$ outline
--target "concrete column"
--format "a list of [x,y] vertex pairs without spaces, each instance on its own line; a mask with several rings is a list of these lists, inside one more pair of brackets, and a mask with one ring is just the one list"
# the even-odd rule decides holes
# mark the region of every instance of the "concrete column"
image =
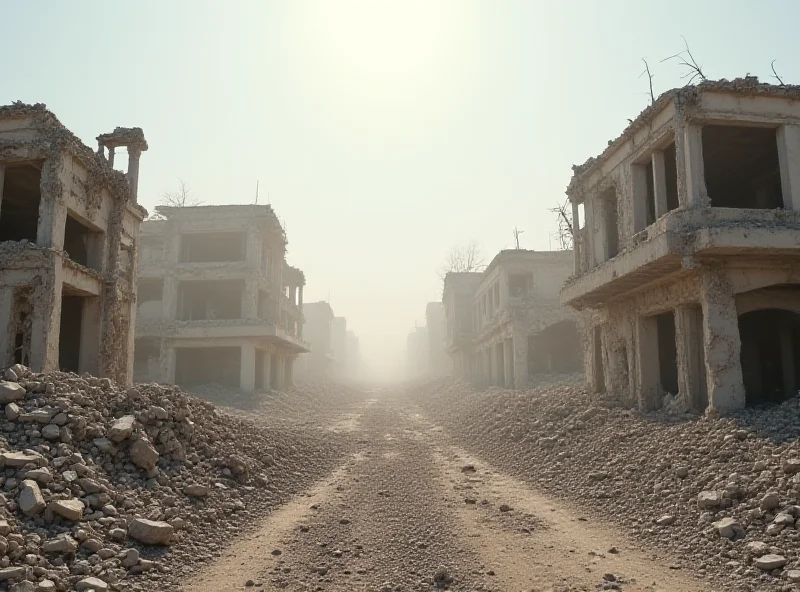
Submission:
[[258,318],[258,281],[256,276],[249,276],[245,279],[242,297],[242,319],[254,319]]
[[504,374],[505,381],[503,385],[507,388],[514,388],[515,385],[514,380],[514,356],[513,339],[504,339],[503,344]]
[[651,159],[653,172],[653,177],[655,209],[655,219],[657,220],[662,216],[668,212],[665,160],[664,151],[656,150],[652,155]]
[[5,177],[5,173],[6,167],[4,164],[0,164],[0,215],[2,212],[2,201],[4,185]]
[[101,297],[93,297],[83,298],[81,325],[81,335],[79,357],[79,367],[80,373],[87,372],[95,376],[99,375],[99,356],[102,337],[100,329],[102,313]]
[[162,298],[162,320],[176,320],[178,316],[178,282],[174,275],[166,274],[163,281]]
[[794,356],[794,345],[791,325],[782,324],[779,329],[779,336],[781,355],[781,360],[784,395],[787,398],[791,398],[797,394],[795,379]]
[[572,212],[573,251],[574,261],[574,272],[577,276],[581,271],[581,256],[583,247],[580,242],[580,231],[579,208],[579,204],[575,201],[571,202]]
[[705,355],[709,409],[722,413],[739,410],[745,407],[745,393],[740,359],[741,343],[738,328],[738,319],[734,293],[724,268],[703,268],[700,275],[701,285],[701,301],[703,312],[704,357]]
[[528,335],[521,327],[515,326],[512,330],[513,362],[513,368],[515,387],[518,389],[526,389],[528,381]]
[[59,344],[61,307],[63,283],[60,259],[56,257],[56,262],[52,275],[46,275],[34,290],[30,360],[32,369],[36,372],[46,372],[59,370]]
[[286,366],[285,370],[284,383],[285,387],[294,387],[294,365],[297,355],[286,355]]
[[275,358],[272,370],[275,380],[275,390],[282,390],[284,387],[284,355],[280,352],[275,354]]
[[[110,167],[112,168],[114,167],[115,151],[115,146],[114,148],[113,146],[108,148],[108,156],[107,161]],[[101,152],[103,151],[102,145],[100,148]]]
[[696,410],[703,411],[707,405],[707,393],[703,344],[702,309],[698,306],[682,306],[675,309],[676,341],[679,395],[687,406]]
[[161,347],[162,353],[162,360],[164,360],[163,370],[162,368],[164,382],[171,384],[176,383],[176,359],[177,355],[176,348],[172,343],[167,340],[163,340]]
[[42,173],[41,188],[42,188],[39,209],[36,244],[41,247],[53,248],[59,250],[63,250],[67,209],[62,193],[63,189],[60,177],[62,158],[49,158],[45,163]]
[[129,158],[127,175],[130,187],[131,194],[131,198],[134,203],[138,203],[138,189],[139,163],[141,154],[141,150],[132,146],[128,146],[128,150]]
[[6,367],[13,364],[14,356],[15,335],[12,332],[12,323],[14,292],[14,287],[0,287],[0,367]]
[[292,305],[297,305],[297,287],[293,285],[292,285],[290,286],[289,287],[289,299]]
[[692,123],[685,123],[676,130],[676,152],[678,156],[679,200],[681,206],[690,207],[708,207],[710,203],[705,182],[702,136],[702,126]]
[[632,235],[644,230],[647,226],[648,197],[646,167],[640,164],[632,164],[630,167],[630,196],[633,207],[632,210],[630,234]]
[[255,345],[251,343],[241,345],[240,376],[240,389],[245,392],[250,393],[255,392],[256,356],[256,350]]
[[267,349],[264,355],[264,366],[263,370],[264,378],[264,384],[265,390],[269,390],[272,386],[271,378],[271,365],[272,355],[271,351]]
[[794,124],[787,124],[778,128],[777,139],[781,184],[783,196],[783,209],[800,211],[800,125]]
[[490,385],[497,385],[501,382],[498,380],[500,371],[497,357],[497,353],[496,346],[493,344],[487,348],[487,353],[489,358],[490,364]]
[[645,317],[638,317],[636,327],[637,333],[636,337],[637,345],[637,376],[636,387],[639,409],[645,412],[660,408],[659,394],[660,374],[657,320],[655,316]]

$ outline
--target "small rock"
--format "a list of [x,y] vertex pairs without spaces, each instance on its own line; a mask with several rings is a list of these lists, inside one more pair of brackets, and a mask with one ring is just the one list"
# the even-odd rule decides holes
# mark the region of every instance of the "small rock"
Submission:
[[174,533],[174,527],[168,523],[165,522],[136,518],[128,525],[128,536],[140,542],[150,545],[168,545]]
[[22,482],[21,489],[18,501],[20,509],[26,516],[35,516],[41,513],[46,508],[46,504],[37,483],[31,479],[27,479]]
[[109,590],[108,584],[96,577],[90,577],[79,581],[75,588],[77,592],[86,592],[90,590],[97,592],[105,592]]
[[20,400],[25,398],[26,391],[25,388],[16,382],[13,382],[4,380],[0,382],[0,403],[5,404]]
[[780,555],[772,554],[766,554],[754,560],[755,567],[765,571],[776,569],[783,567],[787,562],[786,558]]

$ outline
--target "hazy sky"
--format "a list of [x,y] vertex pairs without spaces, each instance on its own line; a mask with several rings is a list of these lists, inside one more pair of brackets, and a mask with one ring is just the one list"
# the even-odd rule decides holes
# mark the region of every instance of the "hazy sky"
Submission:
[[440,298],[441,284],[435,272],[451,246],[475,237],[482,244],[487,262],[499,249],[512,246],[514,225],[521,229],[524,248],[549,249],[555,218],[546,210],[563,199],[572,165],[600,152],[648,102],[641,56],[650,59],[656,93],[682,84],[679,65],[658,61],[682,48],[684,34],[710,78],[732,78],[749,73],[769,79],[771,59],[786,82],[800,82],[799,4],[794,2],[708,1],[468,1],[236,1],[168,0],[1,2],[0,105],[16,100],[46,103],[62,122],[93,148],[98,134],[120,126],[142,126],[151,147],[141,160],[140,202],[149,209],[182,177],[204,203],[253,203],[258,180],[261,204],[269,198],[288,229],[290,263],[306,271],[306,301],[326,299],[361,337],[362,351],[373,366],[384,368],[400,363],[408,331],[424,317],[425,303]]

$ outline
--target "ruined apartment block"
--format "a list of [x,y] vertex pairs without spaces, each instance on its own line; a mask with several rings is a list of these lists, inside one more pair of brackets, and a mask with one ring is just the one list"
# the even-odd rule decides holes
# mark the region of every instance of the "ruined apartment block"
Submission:
[[[608,390],[647,411],[672,401],[685,408],[733,411],[755,403],[778,401],[797,393],[800,356],[800,213],[800,87],[766,85],[750,77],[733,81],[708,82],[667,92],[642,114],[599,156],[576,168],[567,192],[572,203],[575,235],[579,238],[575,252],[575,276],[563,287],[562,302],[583,311],[585,323],[585,364],[589,388],[598,392]],[[581,227],[579,205],[583,206],[585,220]]]
[[[139,158],[148,145],[140,128],[120,128],[98,137],[98,152],[94,152],[63,126],[44,105],[16,104],[0,107],[0,328],[0,367],[22,362],[36,371],[64,370],[108,377],[124,384],[132,381],[137,245],[139,226],[147,212],[137,204]],[[121,147],[127,148],[128,174],[113,169],[115,149]]]
[[451,273],[446,276],[443,297],[447,322],[447,351],[451,355],[456,373],[482,383],[505,387],[526,388],[530,374],[573,372],[581,368],[581,350],[575,314],[559,304],[559,291],[572,270],[572,251],[539,252],[524,250],[504,250],[499,253],[482,273]]
[[145,221],[142,226],[138,289],[138,318],[136,328],[135,368],[137,381],[176,383],[188,387],[205,384],[217,384],[241,389],[246,392],[270,388],[279,389],[293,385],[293,368],[297,355],[310,350],[303,338],[303,289],[306,279],[301,271],[288,265],[285,259],[287,240],[281,224],[269,205],[233,205],[229,206],[157,207],[156,211],[163,219]]

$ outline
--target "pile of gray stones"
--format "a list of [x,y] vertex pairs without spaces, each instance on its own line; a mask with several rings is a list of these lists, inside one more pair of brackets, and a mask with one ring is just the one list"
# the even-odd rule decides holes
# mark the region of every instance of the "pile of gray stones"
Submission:
[[418,402],[470,451],[547,493],[573,502],[583,520],[601,517],[626,528],[633,537],[643,539],[652,550],[668,549],[675,560],[672,567],[724,585],[726,590],[755,591],[800,590],[800,398],[795,397],[779,405],[751,408],[724,419],[660,411],[646,414],[622,406],[612,398],[588,394],[578,376],[522,391],[477,388],[452,380],[435,381],[419,391]]
[[185,395],[177,387],[149,384],[122,389],[107,379],[64,373],[36,374],[17,364],[0,373],[0,588],[18,592],[48,591],[163,590],[173,586],[199,562],[208,561],[257,514],[284,501],[287,496],[307,486],[338,459],[335,442],[308,434],[271,428],[226,414],[210,403]]

